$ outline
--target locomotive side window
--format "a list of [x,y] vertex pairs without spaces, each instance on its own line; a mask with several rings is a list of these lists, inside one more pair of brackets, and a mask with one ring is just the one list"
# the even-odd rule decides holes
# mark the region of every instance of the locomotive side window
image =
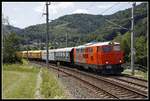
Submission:
[[120,51],[120,46],[118,45],[114,46],[113,45],[113,50],[116,51]]
[[110,46],[103,46],[103,51],[106,52],[110,52],[112,49],[112,47]]
[[102,50],[103,49],[99,46],[98,48],[97,46],[97,52],[101,52]]
[[89,48],[89,52],[93,52],[93,48]]

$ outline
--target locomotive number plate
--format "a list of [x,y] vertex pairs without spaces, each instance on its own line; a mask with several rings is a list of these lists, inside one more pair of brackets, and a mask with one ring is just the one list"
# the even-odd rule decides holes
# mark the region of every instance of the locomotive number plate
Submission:
[[108,69],[111,69],[113,67],[109,65],[105,67]]

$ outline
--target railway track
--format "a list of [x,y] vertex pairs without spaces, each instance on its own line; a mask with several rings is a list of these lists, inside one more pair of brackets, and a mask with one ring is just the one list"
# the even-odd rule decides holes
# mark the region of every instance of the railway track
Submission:
[[[81,71],[77,70],[78,69],[68,68],[63,66],[59,67],[59,68],[53,65],[48,66],[56,70],[58,70],[62,72],[79,80],[90,87],[93,90],[104,98],[122,99],[140,99],[147,98],[148,95],[147,95],[146,91],[144,91],[140,89],[138,89],[128,85],[125,80],[124,78],[124,82],[123,84],[123,79],[118,78],[114,77],[113,78],[101,76],[96,75]],[[45,65],[45,63],[42,63],[42,65]],[[40,64],[41,66],[41,63]]]
[[148,89],[148,82],[145,80],[137,78],[134,78],[130,76],[112,76],[110,77],[105,77],[107,78],[118,81],[118,82],[125,83],[127,85],[131,86],[135,88],[140,89],[146,92],[145,93],[149,92],[147,91]]

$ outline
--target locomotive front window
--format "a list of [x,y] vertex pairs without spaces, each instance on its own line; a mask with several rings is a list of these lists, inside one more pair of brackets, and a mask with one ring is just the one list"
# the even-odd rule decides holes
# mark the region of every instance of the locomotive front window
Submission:
[[106,52],[110,52],[112,49],[112,47],[110,46],[103,46],[103,51]]
[[113,45],[113,50],[116,51],[120,51],[120,46],[118,45],[114,46]]

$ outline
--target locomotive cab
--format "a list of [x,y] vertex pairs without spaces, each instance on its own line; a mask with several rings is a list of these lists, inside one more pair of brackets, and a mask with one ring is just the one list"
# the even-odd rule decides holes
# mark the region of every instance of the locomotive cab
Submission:
[[121,73],[123,71],[123,67],[122,69],[121,65],[123,62],[123,51],[121,51],[120,44],[118,44],[110,43],[112,44],[108,43],[110,44],[99,46],[97,46],[97,48],[98,52],[97,50],[98,61],[97,59],[98,64],[103,68],[100,68],[104,70],[103,71],[107,73],[107,72],[111,73],[110,72],[114,74],[119,73]]

